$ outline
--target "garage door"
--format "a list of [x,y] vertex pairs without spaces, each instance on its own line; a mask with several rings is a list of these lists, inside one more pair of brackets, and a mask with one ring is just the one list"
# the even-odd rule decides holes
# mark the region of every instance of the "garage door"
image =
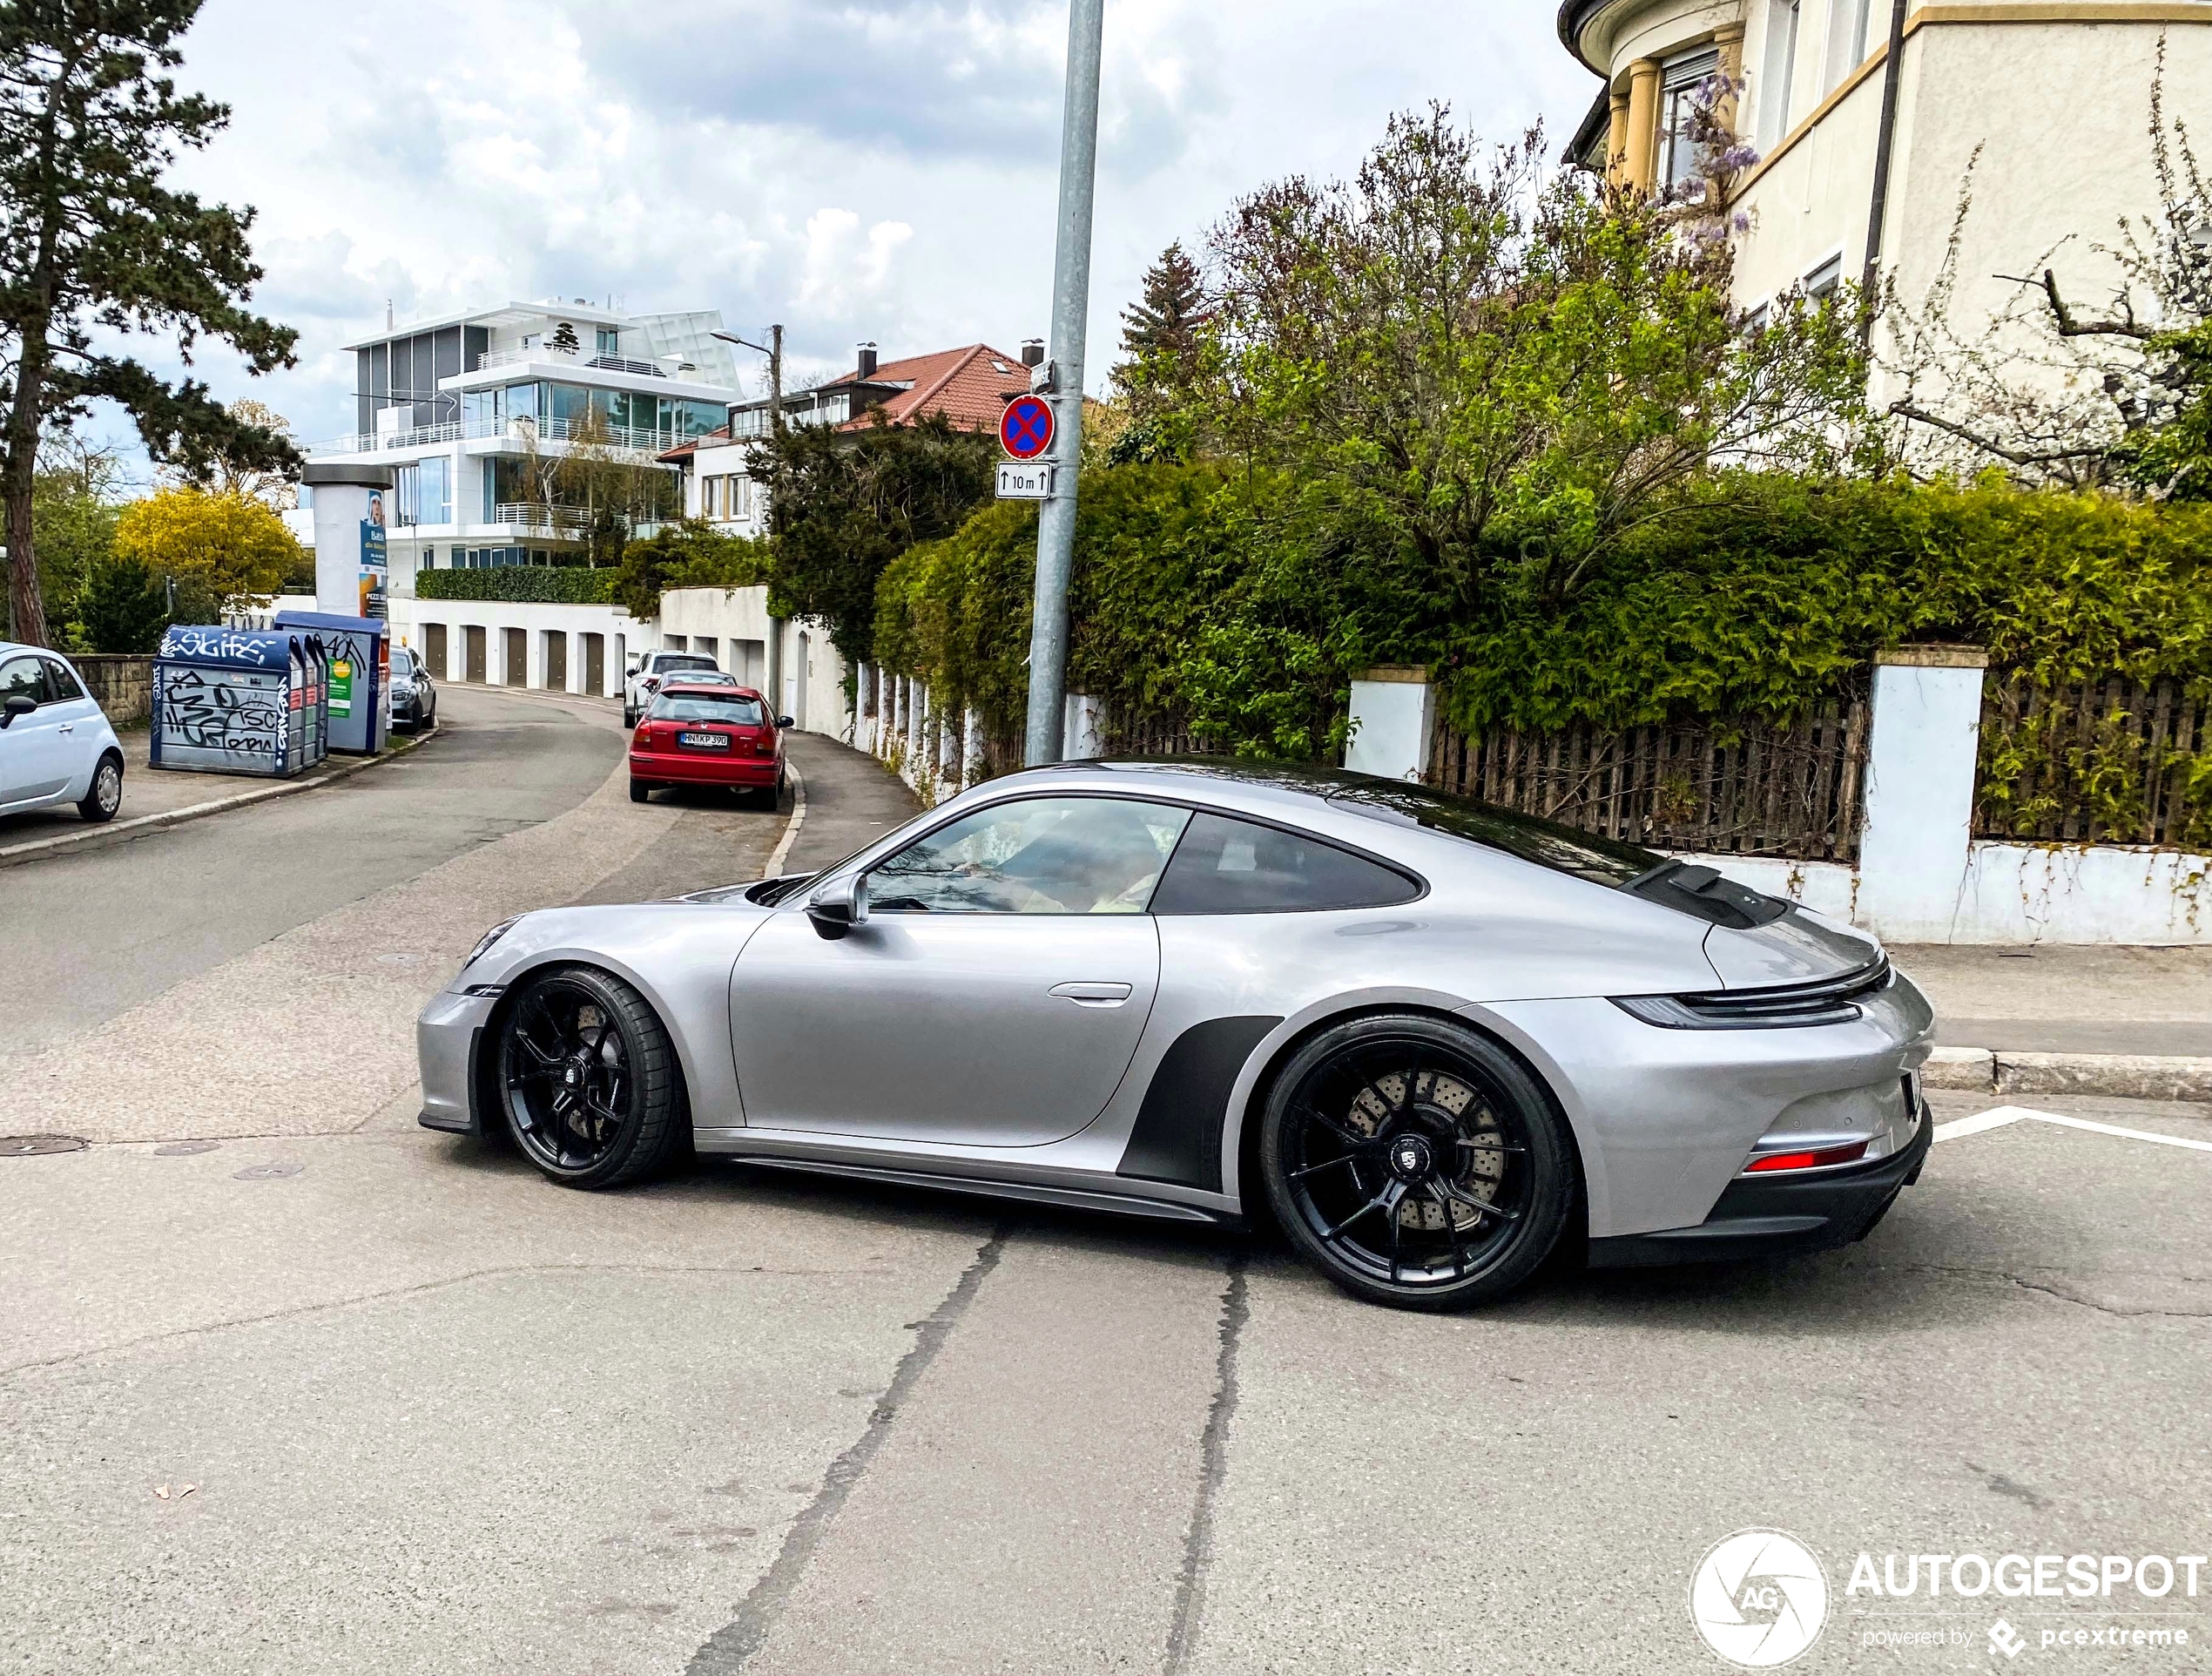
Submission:
[[425,661],[434,679],[442,680],[449,679],[448,633],[447,625],[432,624],[425,625]]
[[527,638],[525,631],[516,628],[508,628],[502,631],[504,650],[504,683],[509,686],[521,687],[527,684]]
[[466,662],[465,679],[480,684],[487,680],[486,629],[481,625],[465,625],[463,630]]

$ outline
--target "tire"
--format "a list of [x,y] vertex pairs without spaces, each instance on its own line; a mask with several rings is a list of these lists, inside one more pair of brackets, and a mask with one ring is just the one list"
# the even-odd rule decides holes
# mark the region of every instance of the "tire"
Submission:
[[1360,1299],[1408,1309],[1447,1310],[1496,1301],[1519,1287],[1542,1267],[1570,1223],[1581,1188],[1573,1139],[1544,1090],[1519,1062],[1488,1037],[1426,1015],[1390,1014],[1356,1018],[1324,1030],[1301,1047],[1272,1081],[1262,1118],[1258,1166],[1271,1210],[1300,1254],[1335,1285]]
[[625,706],[623,711],[623,726],[625,730],[634,730],[637,724],[637,713]]
[[119,809],[122,799],[124,765],[121,757],[111,750],[102,755],[96,767],[86,797],[77,805],[80,816],[90,824],[103,824],[112,820]]
[[629,984],[592,968],[569,965],[531,975],[519,986],[499,1025],[496,1087],[509,1132],[522,1153],[551,1181],[582,1189],[610,1188],[644,1179],[664,1166],[689,1139],[689,1115],[674,1048],[665,1028],[645,1000]]
[[653,787],[649,783],[632,778],[630,782],[630,799],[634,803],[646,803]]

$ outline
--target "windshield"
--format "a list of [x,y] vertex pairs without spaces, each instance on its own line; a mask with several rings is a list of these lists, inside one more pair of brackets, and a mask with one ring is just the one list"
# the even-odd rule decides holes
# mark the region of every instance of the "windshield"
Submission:
[[765,723],[765,712],[759,700],[751,696],[736,695],[727,696],[686,693],[664,693],[652,703],[647,713],[648,720],[723,723],[728,725],[758,726]]
[[390,673],[396,679],[408,678],[413,672],[411,654],[404,650],[394,649],[389,655]]

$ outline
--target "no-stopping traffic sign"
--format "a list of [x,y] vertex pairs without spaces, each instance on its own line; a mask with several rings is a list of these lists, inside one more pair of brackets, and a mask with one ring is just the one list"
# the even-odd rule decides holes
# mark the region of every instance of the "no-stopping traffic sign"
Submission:
[[1009,456],[1019,461],[1031,461],[1049,451],[1055,432],[1052,407],[1039,395],[1024,395],[1009,402],[1003,411],[998,430],[1003,449]]

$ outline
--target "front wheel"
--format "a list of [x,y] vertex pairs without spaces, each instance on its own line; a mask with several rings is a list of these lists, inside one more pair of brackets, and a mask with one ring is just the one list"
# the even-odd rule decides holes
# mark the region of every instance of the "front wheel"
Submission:
[[562,1185],[590,1189],[617,1186],[651,1174],[664,1165],[685,1139],[688,1117],[674,1050],[667,1031],[644,997],[627,983],[589,967],[563,967],[534,976],[523,984],[505,1017],[500,1035],[498,1075],[509,1125],[522,1151],[542,1173]]
[[111,821],[119,810],[123,789],[123,765],[119,757],[111,752],[102,757],[97,767],[86,796],[77,805],[81,816],[87,822],[99,824]]
[[1416,1014],[1358,1018],[1322,1031],[1295,1055],[1273,1083],[1262,1121],[1260,1173],[1275,1214],[1302,1254],[1339,1287],[1367,1300],[1402,1308],[1444,1310],[1494,1300],[1519,1287],[1540,1268],[1568,1225],[1579,1185],[1570,1137],[1530,1073],[1493,1041],[1453,1024]]

